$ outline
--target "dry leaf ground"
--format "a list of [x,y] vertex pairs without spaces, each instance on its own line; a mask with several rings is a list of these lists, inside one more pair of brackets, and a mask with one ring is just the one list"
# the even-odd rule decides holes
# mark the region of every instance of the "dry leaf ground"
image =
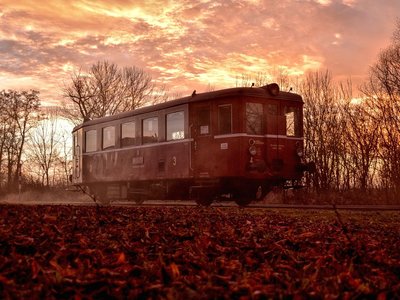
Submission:
[[264,210],[232,208],[164,207],[139,207],[135,208],[80,206],[33,206],[0,205],[0,298],[11,299],[83,299],[87,298],[106,299],[263,299],[287,297],[296,299],[323,298],[335,299],[358,298],[392,299],[400,296],[400,212],[340,212],[340,221],[333,211]]

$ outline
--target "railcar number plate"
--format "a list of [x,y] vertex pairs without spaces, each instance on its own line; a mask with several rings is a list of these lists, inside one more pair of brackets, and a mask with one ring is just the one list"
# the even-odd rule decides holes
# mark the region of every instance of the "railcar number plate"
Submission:
[[133,157],[132,160],[132,164],[135,165],[142,165],[144,163],[144,159],[141,155],[140,157]]

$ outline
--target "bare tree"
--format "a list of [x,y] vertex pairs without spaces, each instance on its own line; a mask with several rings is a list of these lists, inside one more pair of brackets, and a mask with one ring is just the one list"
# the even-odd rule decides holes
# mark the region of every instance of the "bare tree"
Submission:
[[59,180],[64,184],[62,185],[67,185],[69,181],[69,175],[71,174],[72,152],[72,148],[70,144],[70,138],[69,133],[64,132],[61,136],[59,143],[60,147],[59,148],[59,156],[57,160],[57,164],[59,167],[58,169],[60,173],[62,180]]
[[7,125],[3,127],[3,132],[5,132],[4,149],[7,154],[7,184],[9,188],[16,187],[20,180],[22,164],[22,158],[24,147],[26,143],[27,135],[33,124],[36,118],[36,114],[40,104],[40,101],[38,96],[39,92],[34,90],[21,92],[12,90],[0,92],[0,95],[3,117],[7,119]]
[[85,76],[81,70],[71,76],[71,83],[64,87],[64,96],[71,101],[73,105],[69,117],[77,123],[125,111],[132,110],[145,105],[161,101],[166,98],[165,90],[161,87],[157,87],[153,82],[150,76],[141,69],[134,67],[128,67],[121,69],[115,64],[105,61],[100,61],[93,65]]
[[122,74],[117,65],[106,61],[98,62],[91,67],[90,72],[90,88],[94,97],[94,102],[95,108],[93,117],[96,118],[108,115],[112,115],[118,112],[120,112],[123,104],[125,92],[125,87],[122,80]]
[[155,89],[151,76],[146,73],[141,69],[134,67],[125,67],[122,72],[122,78],[125,94],[125,98],[119,111],[124,111],[133,110],[140,107],[144,106],[154,93]]
[[305,102],[304,113],[304,122],[305,130],[304,134],[305,140],[305,153],[308,158],[316,163],[317,167],[317,171],[313,178],[314,188],[327,190],[340,187],[341,165],[340,157],[344,147],[342,138],[344,129],[338,97],[340,98],[332,80],[330,72],[326,71],[325,73],[319,72],[309,73],[300,85],[300,90]]
[[6,157],[8,141],[9,131],[9,118],[6,112],[5,106],[7,105],[6,100],[5,102],[6,98],[0,97],[0,192],[2,189],[6,182],[5,177],[6,179],[6,173],[4,169],[4,165],[6,161]]
[[272,80],[270,76],[266,73],[257,73],[255,74],[243,74],[239,76],[236,76],[236,86],[239,87],[248,87],[255,86],[259,87],[268,84]]
[[57,107],[43,107],[40,112],[40,118],[35,127],[30,131],[29,136],[28,146],[25,152],[26,161],[25,166],[25,175],[31,176],[31,181],[43,187],[50,187],[56,185],[60,185],[64,186],[68,183],[69,167],[71,159],[71,140],[70,133],[68,129],[72,124],[68,125],[69,121],[64,116],[64,109]]
[[260,72],[255,74],[243,74],[239,76],[236,76],[236,87],[249,87],[254,86],[258,87],[266,85],[272,82],[276,82],[279,86],[282,91],[292,91],[295,87],[299,86],[298,77],[294,77],[289,75],[284,69],[280,68],[273,71],[272,75],[265,73]]
[[81,70],[77,73],[73,73],[71,76],[71,83],[64,88],[64,96],[70,100],[74,104],[68,110],[66,116],[73,120],[80,119],[80,117],[83,121],[87,121],[93,118],[94,112],[96,108],[95,98],[94,93],[91,88],[88,75],[82,75]]
[[[345,104],[344,103],[342,112],[346,125],[344,133],[344,137],[347,145],[343,158],[345,165],[345,169],[349,172],[346,178],[347,183],[351,178],[355,178],[357,181],[352,184],[359,187],[363,192],[368,188],[373,186],[373,180],[377,165],[378,151],[378,144],[380,123],[372,118],[367,106],[363,102],[359,103],[354,103],[348,100]],[[349,182],[346,188],[350,188]]]
[[49,116],[42,119],[35,128],[31,131],[30,136],[30,146],[27,152],[33,164],[40,170],[41,178],[41,182],[43,186],[50,187],[50,172],[56,160],[59,156],[58,145],[60,143],[59,138],[57,135],[58,125],[58,119],[54,116]]
[[363,85],[361,89],[367,99],[367,104],[369,105],[371,117],[380,125],[380,132],[379,147],[381,163],[381,175],[385,180],[388,188],[393,188],[396,195],[400,195],[400,98],[400,21],[398,21],[396,30],[394,32],[392,44],[381,52],[376,63],[371,67],[368,82]]

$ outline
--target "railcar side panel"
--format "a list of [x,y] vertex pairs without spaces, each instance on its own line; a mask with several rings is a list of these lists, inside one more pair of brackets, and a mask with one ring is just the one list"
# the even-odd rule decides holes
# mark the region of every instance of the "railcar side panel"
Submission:
[[85,162],[83,172],[85,179],[87,183],[104,182],[132,181],[139,180],[170,179],[189,178],[189,150],[190,144],[189,140],[182,140],[184,141],[165,143],[144,147],[135,147],[127,149],[120,149],[116,151],[100,152],[92,154],[84,154]]

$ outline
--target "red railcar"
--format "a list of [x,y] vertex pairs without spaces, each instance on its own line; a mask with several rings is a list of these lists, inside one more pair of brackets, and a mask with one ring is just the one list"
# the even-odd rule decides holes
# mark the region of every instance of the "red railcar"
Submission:
[[233,88],[203,93],[127,112],[86,122],[73,129],[74,151],[73,184],[82,186],[97,198],[106,201],[114,199],[131,199],[141,203],[144,199],[179,199],[192,198],[202,205],[209,205],[217,197],[234,200],[241,205],[245,205],[264,196],[273,185],[281,185],[287,182],[301,179],[308,166],[303,161],[303,149],[302,98],[297,94],[279,91],[277,83],[257,88]]

